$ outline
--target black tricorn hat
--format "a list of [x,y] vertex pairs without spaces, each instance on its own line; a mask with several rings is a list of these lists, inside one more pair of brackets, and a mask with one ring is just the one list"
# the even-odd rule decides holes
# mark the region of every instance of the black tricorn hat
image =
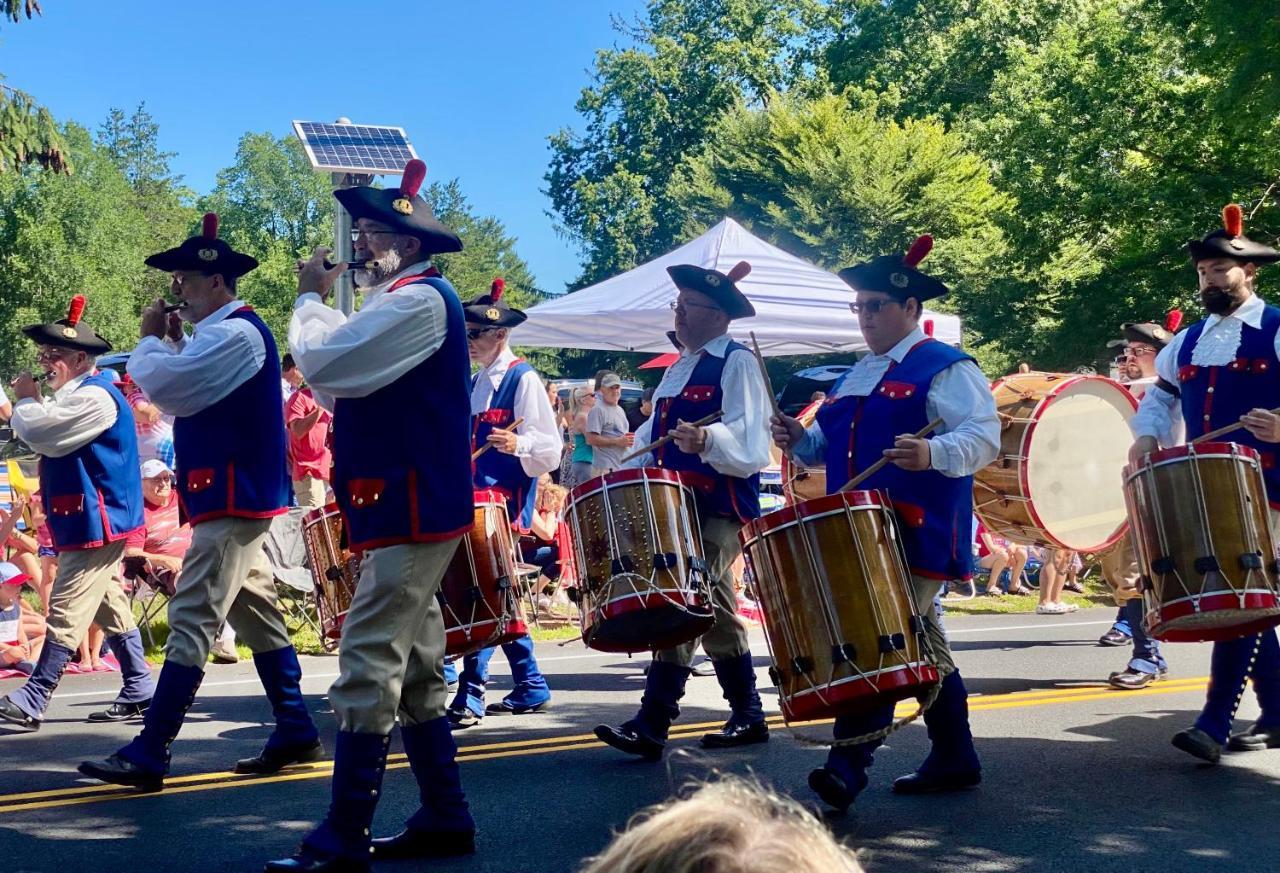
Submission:
[[749,299],[737,288],[736,283],[750,273],[751,267],[747,261],[741,261],[726,273],[690,264],[678,265],[666,268],[677,289],[701,293],[711,298],[733,319],[755,316],[756,312]]
[[1123,345],[1127,342],[1137,342],[1149,344],[1158,349],[1164,348],[1175,336],[1183,320],[1183,312],[1177,308],[1169,311],[1163,325],[1152,322],[1140,323],[1125,323],[1121,325],[1123,340],[1114,341],[1110,345]]
[[96,354],[106,353],[112,349],[111,344],[100,336],[81,320],[86,301],[84,295],[75,295],[71,300],[66,318],[51,323],[30,325],[22,328],[22,332],[40,345],[55,346]]
[[1268,246],[1254,241],[1243,235],[1243,213],[1239,204],[1228,204],[1223,210],[1223,227],[1210,232],[1201,240],[1189,240],[1186,247],[1194,263],[1203,259],[1223,257],[1258,264],[1269,264],[1280,260],[1280,252]]
[[928,234],[917,237],[905,255],[885,255],[876,257],[871,260],[839,271],[837,275],[856,291],[883,292],[901,301],[913,297],[921,302],[948,294],[950,290],[941,282],[917,270],[919,264],[932,249],[934,239]]
[[505,290],[505,281],[501,278],[494,278],[489,294],[479,296],[464,305],[464,313],[467,324],[494,328],[512,328],[524,322],[528,317],[523,311],[510,307],[503,298]]
[[455,232],[447,228],[436,219],[430,206],[418,192],[428,172],[425,163],[415,157],[406,164],[399,187],[394,189],[380,189],[367,186],[360,186],[336,190],[333,194],[350,215],[353,222],[361,218],[382,222],[398,233],[416,237],[421,241],[426,255],[462,251],[463,244]]
[[258,266],[256,259],[248,255],[237,252],[226,242],[218,238],[218,215],[210,211],[203,216],[201,234],[188,239],[178,246],[150,256],[145,260],[145,264],[165,272],[188,270],[211,274],[217,273],[233,280],[250,272]]

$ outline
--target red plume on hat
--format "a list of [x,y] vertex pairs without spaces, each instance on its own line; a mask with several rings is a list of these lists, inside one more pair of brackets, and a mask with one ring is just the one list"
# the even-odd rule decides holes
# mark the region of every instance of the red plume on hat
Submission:
[[740,261],[734,267],[730,269],[727,275],[731,282],[736,283],[747,276],[751,271],[751,265],[745,261]]
[[70,302],[66,319],[69,326],[73,327],[78,324],[82,316],[86,303],[86,298],[82,295],[74,295]]
[[399,188],[401,196],[410,199],[414,198],[418,194],[427,173],[427,167],[422,160],[415,158],[406,163]]
[[1166,331],[1173,333],[1177,332],[1183,320],[1183,312],[1176,308],[1169,311],[1166,317],[1164,326]]
[[1228,235],[1234,238],[1242,235],[1243,231],[1243,213],[1240,205],[1232,203],[1224,207],[1222,213],[1223,221],[1223,225]]
[[903,258],[903,265],[914,270],[918,265],[930,252],[933,246],[933,236],[926,234],[918,236],[912,244]]
[[202,225],[202,235],[205,239],[214,240],[218,239],[219,222],[219,218],[217,214],[213,212],[208,212],[203,216]]
[[923,331],[927,337],[933,337],[935,332],[935,323],[933,319],[926,319],[923,323]]
[[494,279],[491,284],[490,295],[490,303],[496,304],[502,297],[505,291],[505,280],[499,277]]

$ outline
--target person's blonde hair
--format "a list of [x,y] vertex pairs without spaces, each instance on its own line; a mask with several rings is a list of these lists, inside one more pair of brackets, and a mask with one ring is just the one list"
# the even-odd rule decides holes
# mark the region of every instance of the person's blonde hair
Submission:
[[799,803],[756,784],[731,776],[696,788],[686,798],[667,801],[639,812],[601,854],[588,860],[580,873],[861,873],[861,868],[852,852],[836,841],[827,829]]
[[536,501],[536,508],[540,511],[547,511],[558,513],[564,508],[569,491],[563,487],[550,482],[544,483],[540,481]]

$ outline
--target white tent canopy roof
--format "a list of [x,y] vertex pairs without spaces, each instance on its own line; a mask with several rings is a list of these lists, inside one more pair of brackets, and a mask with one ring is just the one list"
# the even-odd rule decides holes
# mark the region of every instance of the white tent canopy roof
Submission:
[[[513,331],[512,342],[517,345],[661,353],[673,350],[665,334],[673,327],[670,305],[678,293],[665,268],[689,263],[726,273],[742,259],[753,266],[750,274],[736,284],[755,306],[757,316],[732,322],[729,332],[743,342],[753,331],[765,355],[781,355],[863,351],[867,348],[848,305],[854,299],[852,289],[836,276],[759,239],[728,217],[696,239],[654,260],[595,285],[530,308],[526,322]],[[932,320],[936,339],[952,344],[960,343],[960,318],[925,310],[923,321]]]

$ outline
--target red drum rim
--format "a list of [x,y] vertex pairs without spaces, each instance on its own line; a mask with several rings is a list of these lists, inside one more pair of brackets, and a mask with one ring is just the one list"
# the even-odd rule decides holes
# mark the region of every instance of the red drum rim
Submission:
[[789,505],[761,517],[748,524],[744,531],[750,529],[752,535],[763,535],[784,526],[816,516],[830,513],[845,508],[878,507],[882,508],[891,505],[883,492],[878,490],[856,490],[854,491],[841,491]]
[[617,470],[595,477],[577,485],[570,493],[570,502],[574,502],[602,490],[606,486],[652,481],[661,482],[688,487],[678,472],[659,467],[637,467]]
[[861,702],[883,695],[895,701],[910,695],[913,690],[927,688],[937,683],[940,678],[935,665],[922,659],[861,675],[847,677],[829,684],[802,690],[790,696],[780,690],[780,704],[787,722],[809,721],[838,715],[842,704]]
[[473,502],[476,507],[494,505],[500,505],[505,506],[507,502],[507,497],[501,492],[496,489],[475,489],[473,493]]
[[1194,456],[1240,456],[1252,460],[1260,461],[1260,455],[1254,448],[1239,443],[1229,442],[1202,442],[1204,443],[1187,444],[1159,450],[1149,453],[1148,458],[1151,462],[1159,462]]
[[340,514],[340,510],[336,502],[330,502],[321,507],[314,508],[306,512],[302,517],[302,524],[309,525],[320,520],[331,516]]

